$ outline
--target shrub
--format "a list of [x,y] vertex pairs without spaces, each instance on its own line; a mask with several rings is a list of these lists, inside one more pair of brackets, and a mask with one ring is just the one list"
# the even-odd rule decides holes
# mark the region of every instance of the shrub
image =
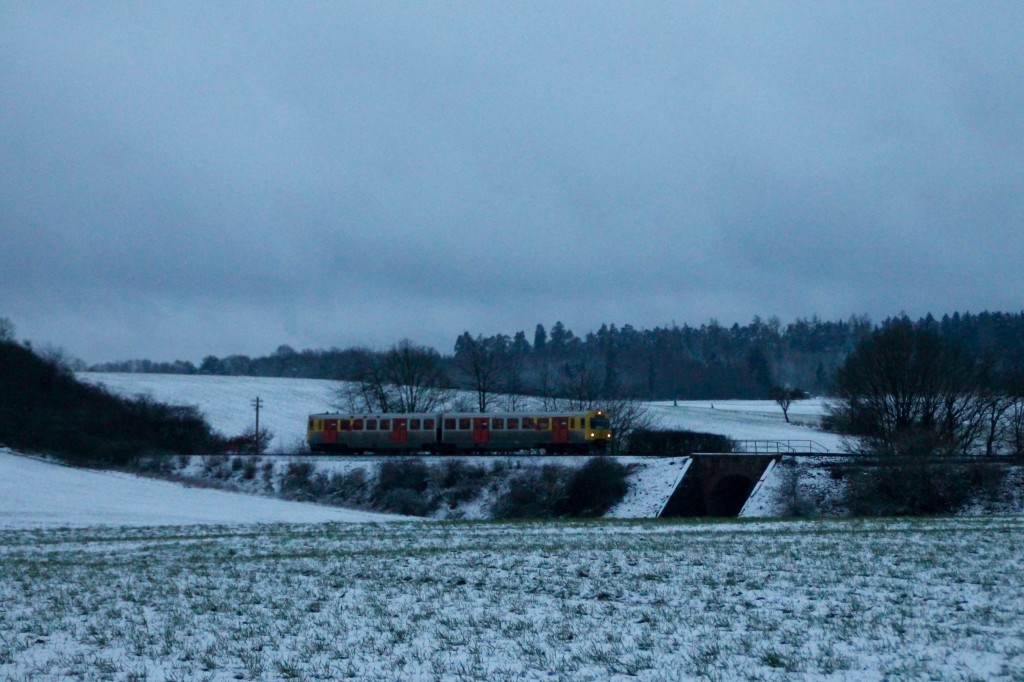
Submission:
[[430,480],[430,472],[425,462],[418,458],[385,461],[378,466],[377,479],[373,492],[373,506],[379,510],[411,515],[426,516],[437,506],[427,494]]
[[587,463],[570,474],[567,481],[564,508],[566,515],[578,517],[596,517],[601,516],[622,499],[628,491],[627,472],[626,467],[613,458],[601,456],[591,458]]
[[256,474],[259,461],[259,457],[247,457],[242,460],[242,476],[243,480],[253,480]]
[[382,462],[378,467],[377,480],[374,492],[379,495],[383,495],[394,489],[403,488],[419,492],[426,492],[429,482],[429,472],[426,464],[421,458],[410,458],[412,459],[390,460]]
[[629,454],[636,455],[666,455],[683,456],[698,452],[732,452],[734,443],[727,437],[722,435],[684,430],[660,430],[638,429],[631,434],[629,441]]
[[427,516],[432,510],[432,506],[424,493],[407,488],[394,488],[377,497],[376,507],[382,511],[411,516]]
[[353,506],[361,506],[366,504],[369,487],[365,469],[358,468],[345,473],[335,472],[331,474],[326,487],[324,501],[333,504]]
[[566,483],[568,478],[568,469],[558,465],[547,464],[540,467],[527,468],[510,478],[504,491],[500,493],[492,508],[492,517],[502,519],[525,518],[549,518],[560,514],[563,510],[565,502]]
[[432,471],[435,482],[434,486],[439,492],[442,499],[452,508],[463,502],[471,500],[477,497],[487,484],[488,473],[486,467],[476,464],[472,464],[460,459],[448,459],[438,466],[434,467]]
[[220,452],[224,445],[194,407],[165,405],[146,397],[125,399],[114,396],[101,387],[84,384],[76,379],[72,371],[57,359],[39,357],[31,349],[3,341],[0,345],[0,441],[11,447],[61,454],[67,461],[78,464],[127,465],[140,456],[158,453],[190,454]]
[[875,449],[868,452],[877,459],[850,474],[845,491],[844,502],[852,514],[894,516],[947,514],[959,511],[978,495],[991,498],[1000,487],[1003,475],[998,469],[978,463],[972,464],[951,456],[936,444],[930,433],[912,440],[904,439],[896,449]]
[[307,462],[290,462],[286,468],[280,483],[280,491],[282,496],[292,499],[307,500],[315,498],[316,494],[314,482],[314,464]]

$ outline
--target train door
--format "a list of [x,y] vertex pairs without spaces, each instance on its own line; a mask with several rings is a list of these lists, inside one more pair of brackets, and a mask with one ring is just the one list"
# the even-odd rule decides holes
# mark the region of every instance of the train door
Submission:
[[323,444],[336,444],[338,441],[338,419],[328,419],[324,421],[324,425]]
[[474,418],[472,426],[472,439],[474,444],[479,445],[487,444],[490,440],[489,425],[490,418]]
[[403,445],[407,444],[409,435],[408,432],[408,420],[405,418],[396,418],[392,420],[392,431],[390,437],[390,442],[395,445]]
[[554,417],[552,420],[552,443],[568,443],[569,439],[569,422],[568,417]]

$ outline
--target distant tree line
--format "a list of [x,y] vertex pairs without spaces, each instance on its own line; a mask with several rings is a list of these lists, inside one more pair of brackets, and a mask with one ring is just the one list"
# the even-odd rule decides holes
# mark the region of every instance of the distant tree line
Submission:
[[[723,326],[714,321],[699,326],[675,325],[645,329],[607,324],[580,337],[559,321],[549,329],[539,323],[529,336],[525,331],[487,336],[463,333],[456,339],[451,355],[416,346],[436,356],[437,379],[446,387],[474,391],[478,409],[489,409],[496,394],[570,398],[582,404],[597,396],[627,396],[644,399],[764,399],[778,397],[780,390],[797,389],[817,395],[832,394],[834,374],[861,340],[899,317],[875,325],[866,317],[829,321],[813,317],[784,325],[776,318],[754,318],[748,325]],[[97,371],[154,372],[313,378],[360,381],[386,366],[389,352],[409,342],[405,341],[386,351],[360,348],[297,351],[284,344],[269,356],[252,358],[242,355],[206,356],[198,367],[187,361],[165,363],[137,360],[92,366]],[[973,357],[986,359],[1001,370],[1024,365],[1024,313],[945,314],[940,320],[928,315],[915,323],[964,348]]]

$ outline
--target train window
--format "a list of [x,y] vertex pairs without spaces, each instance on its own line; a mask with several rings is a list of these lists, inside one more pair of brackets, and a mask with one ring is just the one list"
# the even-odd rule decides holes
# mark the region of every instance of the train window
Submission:
[[339,421],[339,430],[343,431],[347,431],[351,429],[351,421],[347,419],[343,419]]
[[507,429],[519,429],[519,422],[518,418],[509,418],[507,421]]
[[447,430],[454,430],[456,423],[454,419],[444,419],[444,428]]
[[424,430],[434,430],[435,426],[433,419],[426,419],[423,423]]
[[353,419],[352,422],[352,430],[358,431],[363,430],[363,419]]
[[470,430],[470,418],[460,418],[458,421],[458,426],[459,430]]
[[410,419],[409,424],[409,430],[421,430],[421,419]]
[[366,420],[366,430],[377,430],[377,420],[373,419]]
[[537,420],[537,429],[549,429],[549,418],[541,418]]
[[523,429],[529,429],[534,428],[534,419],[530,417],[524,417],[522,421]]
[[382,419],[380,422],[380,429],[386,431],[391,431],[391,425],[390,420],[386,419]]
[[494,418],[492,426],[493,429],[504,429],[504,419],[500,418]]

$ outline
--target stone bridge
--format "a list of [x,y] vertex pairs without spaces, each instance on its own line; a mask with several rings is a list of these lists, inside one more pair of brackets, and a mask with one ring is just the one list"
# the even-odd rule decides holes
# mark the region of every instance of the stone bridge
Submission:
[[748,499],[756,484],[772,462],[780,458],[782,454],[729,454],[709,453],[691,455],[692,462],[679,484],[668,500],[660,516],[665,517],[711,516],[718,517],[737,516]]

